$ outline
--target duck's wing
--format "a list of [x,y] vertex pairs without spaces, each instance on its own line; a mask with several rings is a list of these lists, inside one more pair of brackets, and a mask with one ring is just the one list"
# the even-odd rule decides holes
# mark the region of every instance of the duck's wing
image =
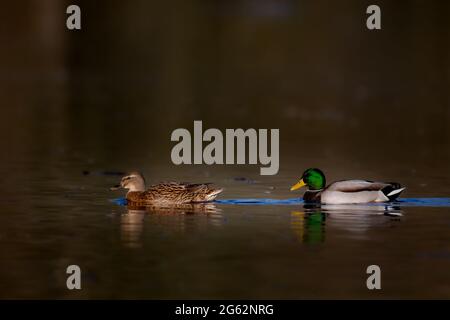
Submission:
[[391,184],[388,183],[369,181],[367,180],[344,180],[331,183],[326,189],[330,191],[350,192],[373,191],[378,191]]
[[162,192],[160,191],[177,192],[201,192],[208,191],[213,189],[215,189],[211,187],[212,183],[204,183],[194,184],[186,182],[165,182],[157,184],[156,184],[149,187],[147,191],[153,192],[157,191]]
[[329,191],[337,191],[345,193],[362,193],[369,194],[366,192],[373,192],[374,194],[379,192],[387,198],[385,199],[391,201],[396,199],[405,188],[398,183],[392,182],[379,182],[364,180],[345,180],[341,181],[338,181],[331,184],[324,190]]
[[211,186],[211,183],[193,184],[189,183],[167,182],[162,183],[150,186],[145,193],[145,198],[150,201],[184,203],[212,201],[222,190]]

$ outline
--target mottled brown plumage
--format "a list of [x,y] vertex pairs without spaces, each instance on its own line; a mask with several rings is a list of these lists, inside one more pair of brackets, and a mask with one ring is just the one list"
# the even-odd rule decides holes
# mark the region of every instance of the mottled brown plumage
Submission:
[[150,186],[148,189],[145,189],[145,180],[141,174],[134,172],[122,178],[120,185],[115,187],[114,189],[121,187],[129,190],[126,196],[127,202],[137,205],[173,204],[181,204],[207,202],[214,200],[221,191],[223,190],[212,187],[210,183],[202,184],[181,183],[173,182],[162,183]]

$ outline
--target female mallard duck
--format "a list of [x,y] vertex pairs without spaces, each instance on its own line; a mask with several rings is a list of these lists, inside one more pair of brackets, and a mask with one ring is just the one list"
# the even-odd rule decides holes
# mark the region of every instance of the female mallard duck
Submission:
[[151,186],[146,190],[144,177],[139,173],[133,172],[128,175],[123,177],[119,185],[111,188],[111,190],[116,190],[120,188],[128,189],[126,197],[129,204],[151,205],[180,204],[205,202],[209,202],[215,199],[217,195],[223,191],[223,189],[217,189],[210,186],[210,184],[195,184],[171,182],[157,184]]
[[382,202],[386,202],[395,200],[405,188],[397,183],[376,182],[363,180],[345,180],[335,182],[325,187],[326,183],[325,177],[322,171],[316,168],[310,168],[303,173],[302,177],[298,183],[291,187],[291,191],[296,190],[306,185],[308,189],[305,193],[303,199],[307,202],[318,202],[326,204],[346,204],[359,203]]

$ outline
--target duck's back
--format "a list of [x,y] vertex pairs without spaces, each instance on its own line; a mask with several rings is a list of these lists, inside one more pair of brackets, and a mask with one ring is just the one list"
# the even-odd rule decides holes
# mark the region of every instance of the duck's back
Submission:
[[211,184],[195,184],[187,183],[167,182],[150,186],[145,192],[129,192],[127,195],[127,200],[131,202],[140,203],[163,204],[180,204],[185,203],[208,202],[214,200],[221,191],[223,190],[212,187]]

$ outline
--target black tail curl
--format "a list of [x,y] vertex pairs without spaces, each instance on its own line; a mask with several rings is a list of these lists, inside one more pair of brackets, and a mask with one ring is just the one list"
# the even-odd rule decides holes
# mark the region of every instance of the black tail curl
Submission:
[[[403,190],[400,191],[393,194],[391,194],[393,191],[398,190],[403,188],[400,183],[392,182],[387,186],[385,187],[381,190],[385,196],[390,200],[388,201],[393,201],[399,197]],[[390,194],[392,195],[389,195]]]

